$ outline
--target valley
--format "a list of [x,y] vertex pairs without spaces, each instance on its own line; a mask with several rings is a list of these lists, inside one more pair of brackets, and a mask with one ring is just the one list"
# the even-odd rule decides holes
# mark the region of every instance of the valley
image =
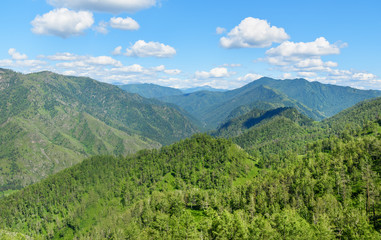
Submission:
[[[0,237],[26,239],[150,239],[215,239],[222,236],[233,239],[275,239],[296,237],[314,239],[380,239],[381,219],[381,168],[381,103],[381,91],[365,91],[296,79],[282,81],[265,78],[257,80],[239,89],[228,91],[199,91],[188,93],[152,85],[132,85],[134,93],[89,78],[69,77],[49,72],[21,74],[3,68],[1,76],[1,168],[0,223]],[[347,101],[328,103],[339,96]],[[140,91],[150,94],[144,97],[136,94]]]

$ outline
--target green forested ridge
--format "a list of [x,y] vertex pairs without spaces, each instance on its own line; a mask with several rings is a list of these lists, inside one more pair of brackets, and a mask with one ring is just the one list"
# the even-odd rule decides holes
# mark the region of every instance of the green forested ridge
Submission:
[[340,132],[346,129],[349,130],[348,128],[360,128],[364,126],[368,121],[372,121],[376,119],[381,117],[381,98],[375,98],[369,100],[363,101],[350,108],[344,110],[338,114],[330,118],[324,120],[321,124],[327,124],[329,128],[330,128],[337,132]]
[[160,85],[153,84],[149,84],[145,83],[146,84],[131,84],[119,85],[117,86],[124,90],[131,93],[135,93],[147,98],[159,98],[167,96],[178,95],[184,94],[181,90],[173,88],[160,86]]
[[[152,192],[173,190],[173,201],[177,201],[176,197],[188,191],[198,191],[197,189],[216,191],[225,189],[232,185],[234,180],[243,177],[255,168],[254,164],[249,155],[230,142],[223,139],[215,140],[205,135],[199,135],[192,138],[158,150],[145,150],[127,158],[103,157],[95,157],[88,159],[77,165],[52,176],[41,182],[25,188],[14,194],[0,200],[1,215],[0,224],[2,228],[11,228],[21,232],[27,232],[34,236],[40,235],[60,238],[64,236],[71,240],[73,234],[86,236],[96,230],[96,226],[107,220],[107,211],[112,211],[115,217],[122,217],[126,211],[150,196]],[[174,205],[172,211],[177,211],[178,206]],[[195,206],[191,208],[197,209],[199,207]]]
[[[164,101],[176,104],[184,109],[204,123],[208,129],[213,129],[226,120],[237,108],[246,107],[246,112],[242,111],[240,113],[245,113],[253,108],[259,108],[263,110],[269,110],[269,104],[274,106],[271,108],[286,107],[295,107],[298,111],[315,120],[320,120],[333,115],[363,100],[381,96],[381,91],[363,90],[320,83],[318,82],[309,82],[303,79],[287,80],[277,80],[264,77],[235,90],[223,92],[217,92],[203,91],[180,95],[159,98]],[[233,117],[239,116],[233,114]]]
[[343,135],[352,134],[362,128],[367,122],[377,120],[381,115],[381,97],[364,101],[336,115],[321,122],[313,122],[309,119],[291,108],[280,108],[266,111],[255,109],[241,116],[231,119],[221,126],[217,130],[210,133],[215,136],[232,138],[232,140],[253,156],[261,155],[262,159],[261,163],[267,166],[271,165],[272,159],[278,161],[279,159],[279,154],[283,155],[286,151],[295,151],[300,154],[304,154],[306,150],[306,143],[334,135]]
[[[159,149],[144,150],[125,156],[95,156],[18,191],[0,193],[0,239],[27,239],[31,236],[36,239],[381,239],[381,122],[380,118],[381,104],[380,98],[362,102],[322,122],[315,122],[299,113],[302,107],[310,108],[303,104],[296,106],[299,102],[272,88],[262,85],[255,87],[259,94],[273,94],[281,99],[289,99],[295,108],[286,107],[279,101],[270,102],[258,100],[234,107],[225,118],[225,122],[215,134],[232,139],[216,138],[203,134],[198,134],[193,137]],[[76,153],[93,154],[97,151],[101,154],[120,154],[124,149],[118,138],[125,140],[132,136],[153,145],[158,143],[135,134],[140,128],[129,128],[116,120],[117,110],[105,107],[107,103],[119,102],[112,90],[90,79],[73,78],[74,83],[66,81],[63,89],[53,81],[65,77],[46,72],[28,75],[7,72],[9,77],[4,81],[0,78],[0,92],[18,82],[18,87],[9,92],[9,104],[0,106],[6,115],[1,126],[1,141],[12,139],[25,139],[18,142],[0,145],[9,160],[7,164],[0,160],[1,169],[14,177],[26,170],[16,163],[17,157],[34,151],[53,160],[54,153],[75,145]],[[146,102],[157,103],[157,110],[169,119],[170,115],[165,109],[181,114],[181,109],[177,110],[168,105],[127,94],[128,100],[144,112],[151,112],[142,108]],[[48,76],[42,85],[47,85],[47,90],[43,91],[35,87],[40,74]],[[37,164],[30,161],[35,170],[53,168],[43,160]],[[52,92],[53,103],[41,102],[41,96]],[[199,104],[211,104],[216,98],[200,98]],[[80,161],[83,156],[72,155],[69,150],[64,157]],[[239,91],[250,99],[251,87]],[[20,188],[15,177],[6,183]],[[87,84],[107,95],[97,95],[95,90],[86,89]],[[54,142],[57,149],[44,146],[45,142]],[[73,91],[80,96],[71,102],[70,97]],[[56,122],[60,123],[60,132],[53,131]],[[95,98],[82,100],[82,93]],[[32,174],[26,174],[19,178],[25,181]],[[62,161],[51,161],[57,167]],[[207,91],[196,93],[210,95]],[[39,159],[37,154],[29,158]],[[36,131],[43,127],[46,131]],[[50,85],[57,86],[55,91]],[[141,113],[141,120],[146,116]]]
[[94,157],[0,200],[1,228],[14,232],[25,233],[37,238],[62,239],[240,239],[380,239],[381,219],[380,183],[381,145],[381,121],[377,120],[350,134],[330,137],[307,143],[305,154],[300,155],[289,150],[269,168],[258,168],[259,156],[252,158],[228,140],[211,138],[205,135],[199,135],[159,150],[145,150],[127,158],[103,157]]
[[63,76],[49,72],[34,73],[25,75],[8,70],[2,69],[0,86],[0,192],[9,189],[17,189],[76,163],[88,156],[98,154],[108,154],[123,155],[147,148],[158,148],[162,144],[167,144],[191,135],[197,131],[193,124],[177,109],[157,101],[145,99],[137,95],[127,93],[114,86],[96,81],[88,78]]
[[267,121],[276,116],[280,117],[284,117],[289,119],[294,122],[302,126],[308,125],[312,125],[313,120],[301,114],[294,108],[286,107],[278,108],[266,111],[259,109],[253,109],[247,113],[235,118],[229,120],[221,125],[217,130],[210,134],[214,136],[228,138],[235,137],[242,134],[246,130],[251,128],[259,124],[263,124]]

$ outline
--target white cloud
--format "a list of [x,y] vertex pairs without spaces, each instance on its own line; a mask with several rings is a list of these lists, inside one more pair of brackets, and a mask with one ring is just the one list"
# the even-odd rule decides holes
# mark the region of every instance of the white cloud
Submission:
[[294,58],[292,57],[301,58],[319,56],[336,54],[340,54],[340,47],[334,44],[330,44],[324,37],[321,37],[312,42],[298,42],[298,43],[287,41],[274,48],[267,50],[266,53],[269,56],[281,56],[287,58]]
[[290,38],[283,28],[279,28],[274,26],[270,26],[270,25],[266,20],[262,20],[257,18],[248,17],[241,21],[241,23],[230,31],[227,35],[227,37],[221,37],[220,42],[221,46],[225,48],[260,48],[267,47],[271,46],[273,42],[280,43]]
[[122,64],[121,62],[114,59],[108,56],[100,56],[96,57],[89,57],[86,61],[86,63],[90,64],[103,65],[121,66],[122,66]]
[[112,55],[121,55],[122,54],[121,50],[122,52],[122,46],[120,46],[116,47],[112,52]]
[[177,75],[181,73],[182,71],[178,69],[168,69],[164,70],[165,73],[171,75]]
[[110,27],[123,30],[138,30],[140,27],[138,23],[133,19],[129,17],[125,18],[118,17],[118,18],[113,17],[113,18],[110,19]]
[[108,32],[108,28],[107,30],[108,23],[104,21],[100,21],[98,25],[95,27],[94,28],[95,31],[102,34],[107,34]]
[[293,78],[293,77],[292,73],[283,73],[282,77],[284,78],[282,79],[289,79]]
[[165,66],[164,65],[160,65],[152,68],[153,71],[157,71],[160,72],[165,70]]
[[131,12],[135,12],[144,9],[152,7],[156,5],[156,0],[47,0],[48,3],[56,7],[63,7],[78,10],[84,10],[93,11],[114,13]]
[[176,54],[176,50],[172,47],[168,45],[164,45],[163,43],[155,42],[146,42],[143,40],[139,40],[130,48],[126,50],[126,54],[127,56],[140,57],[153,57],[164,58],[171,57]]
[[334,62],[330,61],[325,62],[320,58],[308,58],[304,59],[295,63],[295,67],[298,68],[302,69],[319,70],[323,70],[327,68],[336,67],[338,66],[338,64]]
[[40,58],[44,58],[55,61],[71,61],[78,60],[80,57],[77,55],[71,53],[65,52],[63,53],[57,53],[53,55],[47,56],[40,56]]
[[216,30],[216,34],[222,34],[227,31],[226,30],[226,29],[221,27],[217,27]]
[[169,75],[177,75],[181,73],[181,70],[177,69],[166,69],[164,65],[160,65],[152,68],[150,69],[156,72],[161,72],[165,73]]
[[8,54],[13,58],[11,59],[18,60],[24,60],[28,58],[26,54],[22,54],[18,52],[17,52],[15,48],[11,48],[8,50]]
[[309,78],[317,76],[317,73],[313,72],[298,72],[298,76],[305,78]]
[[48,63],[44,61],[31,59],[32,60],[19,60],[15,62],[15,66],[20,67],[38,67],[44,65],[45,65]]
[[116,72],[131,73],[142,73],[144,69],[141,65],[137,64],[132,64],[134,65],[125,66],[117,68],[114,68],[110,70]]
[[12,60],[8,59],[0,59],[0,66],[3,67],[8,67],[12,66],[13,62]]
[[212,68],[209,72],[203,71],[196,71],[195,76],[198,79],[214,78],[218,78],[229,77],[230,75],[227,69],[227,68],[222,67]]
[[353,76],[354,79],[364,81],[374,80],[378,77],[377,76],[371,73],[368,73],[361,72],[357,73],[354,73]]
[[243,65],[241,64],[236,64],[232,63],[234,64],[224,64],[221,66],[226,67],[232,67],[230,68],[240,67]]
[[272,65],[279,67],[282,71],[289,72],[296,72],[300,76],[310,77],[317,76],[316,72],[327,74],[325,73],[332,71],[332,68],[338,67],[338,63],[331,61],[323,61],[320,57],[327,55],[340,54],[340,48],[347,44],[342,44],[338,45],[329,43],[323,36],[311,42],[296,42],[298,43],[287,41],[282,43],[278,46],[270,49],[266,51],[267,58],[261,59]]
[[84,31],[92,26],[94,22],[93,15],[91,12],[85,11],[80,11],[78,12],[66,9],[67,8],[61,8],[59,9],[55,9],[41,16],[37,15],[31,23],[33,27],[32,30],[33,33],[43,35],[52,35],[61,37],[66,38],[72,36],[82,35]]
[[261,76],[263,75],[252,73],[247,73],[249,74],[244,75],[246,76],[240,77],[237,79],[238,81],[249,82],[256,80],[264,76]]

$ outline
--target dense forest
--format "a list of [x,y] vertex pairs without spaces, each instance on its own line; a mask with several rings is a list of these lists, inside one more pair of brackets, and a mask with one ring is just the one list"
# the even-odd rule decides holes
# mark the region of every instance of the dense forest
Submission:
[[[302,79],[281,81],[264,78],[233,91],[219,92],[203,91],[174,96],[167,96],[174,91],[155,86],[149,94],[153,95],[162,94],[187,108],[189,113],[177,106],[127,93],[117,87],[97,82],[88,78],[67,77],[47,72],[25,75],[4,69],[0,89],[0,107],[0,142],[0,239],[288,239],[381,239],[381,98],[366,100],[352,106],[355,102],[379,95],[378,91],[363,91],[317,83],[309,83]],[[207,126],[199,126],[201,120],[218,127],[214,130],[204,133],[195,133]],[[333,100],[335,95],[343,99],[354,97],[351,101],[341,105]],[[351,107],[319,122],[314,120],[332,115],[347,105]],[[196,119],[192,112],[202,113],[201,119]],[[134,86],[134,91],[141,91],[141,86]]]
[[71,77],[48,72],[25,74],[18,73],[11,70],[0,69],[0,162],[0,192],[19,189],[75,164],[90,156],[106,154],[119,155],[126,155],[142,149],[157,148],[174,142],[198,132],[197,128],[187,116],[177,107],[154,100],[147,99],[135,94],[128,93],[115,86],[83,77]]
[[352,132],[309,142],[306,146],[306,153],[301,155],[290,150],[275,156],[270,166],[260,166],[262,156],[252,157],[229,140],[212,138],[206,135],[197,135],[192,138],[158,150],[145,150],[131,156],[118,158],[107,156],[94,157],[0,200],[1,214],[1,227],[9,231],[20,232],[39,239],[231,239],[380,239],[381,219],[380,188],[381,144],[381,120],[377,119]]

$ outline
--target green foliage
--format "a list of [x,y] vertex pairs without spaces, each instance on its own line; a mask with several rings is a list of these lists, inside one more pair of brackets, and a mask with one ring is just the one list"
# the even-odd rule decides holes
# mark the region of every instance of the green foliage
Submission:
[[27,236],[20,233],[11,232],[3,230],[0,229],[0,240],[27,240],[31,239],[31,238]]
[[215,131],[211,133],[211,135],[221,137],[227,138],[239,136],[247,130],[259,124],[263,124],[273,118],[277,116],[286,118],[292,121],[301,126],[308,126],[312,125],[312,120],[299,113],[296,109],[292,108],[279,108],[266,111],[258,109],[254,109],[245,114],[230,120],[223,124]]
[[101,154],[126,155],[147,148],[157,148],[164,144],[168,144],[191,135],[198,130],[183,113],[175,108],[157,101],[145,99],[137,95],[127,93],[117,87],[87,78],[79,77],[70,77],[47,72],[34,73],[25,75],[8,70],[2,70],[0,85],[0,190],[19,189],[79,162],[89,156]]
[[[159,149],[144,150],[122,157],[102,155],[89,158],[42,181],[12,193],[8,191],[0,197],[0,230],[0,238],[5,239],[13,238],[28,239],[24,234],[39,239],[381,239],[381,121],[379,117],[381,106],[380,98],[360,104],[322,123],[313,122],[293,108],[263,109],[254,109],[259,102],[234,109],[230,116],[240,113],[244,114],[228,121],[220,130],[220,135],[232,137],[232,139],[216,139],[204,134],[198,134],[193,137]],[[5,161],[0,161],[0,169],[9,177],[6,183],[18,187],[25,168],[20,167],[18,157],[37,150],[51,159],[55,150],[69,149],[72,145],[79,158],[94,153],[123,153],[124,134],[141,131],[137,128],[129,127],[116,120],[116,115],[126,117],[125,113],[108,108],[104,104],[128,102],[120,101],[111,93],[117,90],[76,78],[66,81],[64,87],[56,83],[62,76],[40,72],[49,79],[43,92],[33,84],[27,86],[29,107],[21,115],[7,116],[2,124],[0,140],[5,141],[17,138],[18,142],[0,145],[1,153]],[[274,80],[261,79],[229,95],[239,95],[248,100],[253,88],[261,94],[286,97],[274,88],[283,88],[306,103],[297,109],[308,109],[307,105],[316,107],[316,101],[322,97],[317,91],[328,91],[327,99],[334,93],[343,98],[351,89],[347,88],[338,91],[330,86],[293,80],[309,89],[309,95],[316,95],[308,100],[304,96]],[[144,109],[145,100],[136,95],[124,96],[143,110],[133,109],[141,117],[154,110],[165,115],[169,106],[160,103]],[[213,105],[213,101],[228,94],[211,95],[207,92],[197,92],[211,97],[199,100],[199,104]],[[42,105],[35,101],[45,91],[50,93],[61,92],[60,98],[55,95]],[[51,123],[51,119],[61,119],[60,131],[56,131],[46,123]],[[89,96],[99,96],[99,99],[87,99],[80,95],[78,88]],[[9,72],[10,80],[21,81],[17,74]],[[352,91],[360,98],[372,92]],[[39,163],[39,169],[52,169],[52,165]],[[91,88],[98,88],[111,95],[98,95],[96,90]],[[76,105],[70,99],[74,91],[78,96]],[[279,106],[277,101],[270,104],[261,103],[263,107]],[[40,134],[35,130],[48,126],[46,131]],[[48,148],[47,142],[53,142],[56,148]],[[273,84],[271,88],[260,85],[267,82]],[[1,82],[1,91],[10,86]],[[76,159],[66,151],[67,158]],[[64,113],[72,114],[69,121]],[[321,109],[326,109],[328,105],[322,104]],[[95,114],[90,114],[88,109],[92,109]],[[294,104],[300,104],[290,98]],[[37,78],[39,74],[30,77]]]
[[237,117],[239,113],[244,114],[254,108],[265,110],[282,107],[293,107],[305,115],[315,120],[320,120],[333,115],[363,100],[381,96],[381,91],[361,90],[345,87],[323,84],[316,82],[309,82],[303,79],[287,80],[277,80],[269,78],[262,78],[237,89],[224,92],[217,92],[203,91],[187,94],[172,96],[162,97],[161,100],[175,104],[184,109],[204,123],[207,129],[213,129],[223,122],[233,117]]
[[144,150],[125,158],[105,157],[94,157],[0,200],[0,227],[46,239],[125,239],[307,239],[380,239],[381,219],[381,183],[379,167],[381,156],[381,125],[376,121],[351,135],[325,138],[308,143],[304,155],[298,155],[290,151],[272,168],[259,170],[255,167],[256,162],[236,145],[225,139],[214,139],[205,135],[199,135],[159,150]]
[[[183,208],[202,212],[209,204],[203,189],[213,191],[231,188],[234,179],[245,176],[254,166],[246,153],[237,146],[224,139],[215,140],[205,135],[197,135],[192,138],[158,150],[143,150],[134,155],[125,158],[105,157],[95,157],[88,159],[77,165],[52,176],[41,182],[28,187],[0,200],[0,226],[14,228],[21,232],[27,232],[36,237],[40,235],[49,238],[73,238],[73,236],[84,236],[90,232],[96,231],[98,224],[106,223],[114,216],[123,216],[128,208],[134,216],[141,215],[140,219],[145,225],[153,222],[151,204],[155,204],[156,208],[160,208],[174,218],[172,221],[177,224],[188,224],[188,215],[201,220],[204,215],[200,212],[184,211],[185,216],[179,215]],[[163,188],[163,181],[169,182],[174,190],[161,197],[161,192],[153,192]],[[194,225],[190,222],[189,229],[184,234],[191,234]],[[152,200],[146,199],[152,195]]]

